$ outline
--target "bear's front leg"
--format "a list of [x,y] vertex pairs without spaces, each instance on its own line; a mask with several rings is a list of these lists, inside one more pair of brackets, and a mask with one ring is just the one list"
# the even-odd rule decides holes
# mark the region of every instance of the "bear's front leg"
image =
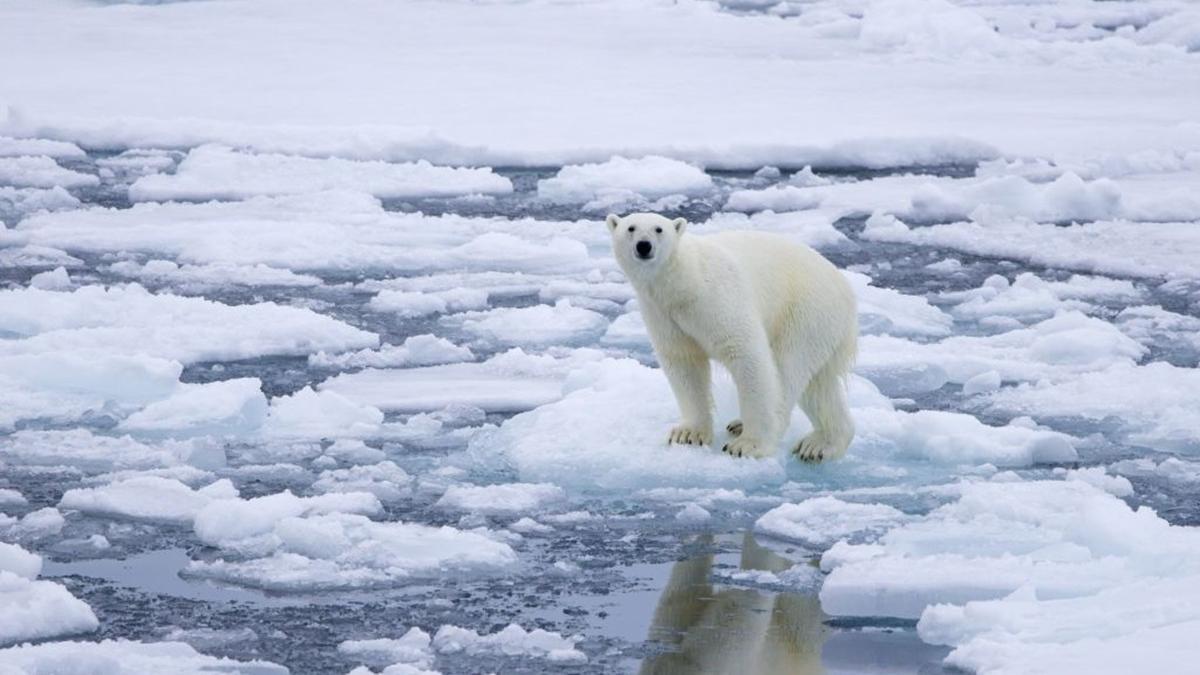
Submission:
[[718,352],[733,378],[737,389],[740,409],[740,433],[723,447],[723,451],[735,457],[766,457],[773,453],[777,439],[776,409],[780,395],[778,379],[769,345],[764,335],[756,335],[733,340],[719,347]]
[[707,445],[712,442],[712,406],[710,361],[707,355],[697,347],[693,348],[662,350],[657,356],[675,395],[681,414],[681,423],[670,430],[668,444]]

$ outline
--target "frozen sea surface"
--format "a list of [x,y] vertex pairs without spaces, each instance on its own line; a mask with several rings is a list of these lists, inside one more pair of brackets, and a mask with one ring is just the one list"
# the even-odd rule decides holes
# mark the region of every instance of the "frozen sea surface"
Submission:
[[[1188,672],[1200,609],[1200,226],[1196,11],[1186,3],[721,2],[717,3],[355,3],[353,12],[318,3],[290,11],[264,3],[180,3],[86,7],[16,2],[0,14],[0,328],[0,663],[22,672],[120,662],[132,672],[376,673],[543,672],[1061,673]],[[847,390],[858,433],[846,459],[814,467],[781,454],[757,462],[663,443],[677,412],[629,287],[610,255],[604,214],[636,209],[690,219],[695,236],[730,229],[768,230],[815,247],[844,270],[859,299],[860,357]],[[726,373],[714,377],[718,427],[736,416],[736,394]],[[260,50],[264,26],[297,60],[281,69]],[[124,47],[70,60],[60,41]],[[797,411],[783,440],[792,446],[809,428]],[[386,82],[345,75],[397,64]],[[550,64],[532,40],[549,36],[561,58]],[[617,57],[598,37],[636,36]],[[246,80],[220,85],[209,78],[238,67]],[[420,63],[394,64],[398,38]],[[777,82],[805,82],[803,98]],[[63,35],[32,29],[55,20]],[[619,101],[582,92],[623,91]],[[454,51],[468,37],[480,51]]]
[[[1081,278],[1066,270],[936,246],[864,240],[868,217],[851,212],[815,221],[812,213],[733,216],[720,211],[721,195],[788,181],[788,175],[718,172],[703,198],[684,197],[668,211],[720,227],[726,219],[785,231],[793,217],[833,261],[862,275],[865,379],[851,401],[862,410],[859,446],[841,466],[809,467],[791,461],[737,462],[703,452],[645,446],[632,451],[679,457],[628,467],[621,444],[658,430],[635,416],[669,419],[671,404],[664,390],[647,403],[588,409],[658,380],[648,346],[636,328],[619,342],[604,333],[629,311],[629,294],[591,233],[583,235],[596,272],[491,270],[360,273],[296,266],[318,283],[280,284],[278,275],[236,283],[225,273],[182,275],[187,266],[220,265],[221,258],[184,260],[132,281],[125,270],[150,270],[157,233],[139,228],[131,206],[104,196],[121,192],[108,175],[79,199],[129,231],[109,244],[102,229],[81,250],[55,238],[72,258],[63,298],[86,286],[140,284],[154,293],[253,307],[271,303],[344,321],[345,348],[309,341],[300,351],[360,354],[352,359],[284,354],[211,359],[170,334],[136,352],[184,360],[175,387],[201,387],[174,410],[170,389],[128,402],[96,390],[54,417],[21,416],[0,446],[7,487],[23,496],[3,509],[13,518],[54,506],[66,517],[54,532],[12,529],[7,536],[45,557],[40,578],[60,583],[95,612],[99,626],[86,638],[184,642],[211,656],[274,662],[297,672],[346,672],[360,662],[338,644],[456,626],[487,636],[511,624],[576,637],[573,655],[552,666],[577,672],[780,666],[803,672],[940,672],[949,649],[920,640],[914,613],[887,608],[836,616],[822,610],[822,552],[838,541],[867,542],[958,497],[969,484],[1060,479],[1065,471],[1096,466],[1101,486],[1127,475],[1133,489],[1117,492],[1129,505],[1148,505],[1175,526],[1198,523],[1196,464],[1130,440],[1119,419],[1054,414],[1016,426],[988,395],[1103,372],[1109,361],[1164,362],[1194,373],[1196,306],[1164,285],[1120,276]],[[469,564],[432,549],[430,562],[413,561],[420,533],[351,532],[297,503],[236,534],[201,488],[222,476],[250,510],[255,497],[366,492],[374,507],[328,506],[333,514],[360,509],[378,521],[451,528],[451,540],[475,535],[498,551]],[[578,205],[548,204],[537,195],[536,180],[556,172],[498,169],[515,188],[500,200],[459,204],[454,198],[384,202],[363,217],[416,213],[431,229],[406,228],[413,240],[440,235],[443,218],[523,218],[507,231],[540,238],[600,226]],[[473,330],[444,302],[422,317],[371,307],[370,298],[389,289],[455,301],[446,291],[478,288],[492,314],[568,303],[595,320],[568,313],[503,324],[507,340]],[[552,653],[531,648],[456,649],[434,641],[429,662],[444,672],[544,670]],[[13,345],[53,331],[55,342],[17,350],[53,354],[84,339],[69,335],[75,324],[120,325],[127,317],[65,317],[17,331]],[[1018,361],[1047,338],[1032,333],[1057,312],[1080,313],[1064,330],[1093,350]],[[970,180],[972,167],[845,171],[824,175],[832,183],[867,184],[903,175]],[[4,293],[17,293],[49,265],[10,265]],[[936,350],[953,339],[978,341],[976,360]],[[115,487],[145,475],[159,476],[166,493]],[[238,378],[251,381],[251,396],[203,389]],[[634,436],[591,437],[589,428],[632,423]],[[96,173],[111,152],[71,159],[75,170]],[[1005,372],[971,396],[963,388],[994,367]],[[384,349],[356,344],[349,326],[378,335]],[[914,579],[936,581],[939,567],[914,561]],[[993,313],[965,309],[1007,295],[1014,300]],[[336,553],[348,537],[365,537],[350,557]],[[66,385],[30,375],[27,386],[52,390]],[[577,428],[556,432],[549,416],[576,419]],[[25,247],[56,226],[47,213]],[[107,486],[110,492],[64,499],[65,492]],[[386,554],[390,536],[418,536]],[[891,352],[876,358],[870,340],[885,340]],[[1038,455],[1056,432],[1070,441]],[[503,221],[449,220],[455,229]],[[920,414],[959,415],[954,419],[921,421]],[[731,404],[727,382],[720,388],[722,410]],[[553,327],[550,344],[537,336]]]

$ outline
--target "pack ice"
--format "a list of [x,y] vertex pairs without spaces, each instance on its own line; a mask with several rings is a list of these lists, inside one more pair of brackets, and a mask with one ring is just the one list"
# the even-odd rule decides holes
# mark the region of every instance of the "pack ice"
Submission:
[[[136,3],[19,2],[0,5],[0,673],[253,673],[618,672],[680,660],[710,672],[825,668],[826,672],[922,672],[948,667],[981,674],[1191,672],[1200,620],[1200,459],[1200,87],[1200,16],[1190,2],[890,0],[447,3],[352,2]],[[688,219],[688,237],[730,230],[765,230],[814,247],[840,267],[858,299],[859,359],[845,386],[857,433],[845,460],[808,466],[784,454],[811,426],[794,410],[778,454],[755,462],[665,442],[679,412],[648,337],[637,298],[612,257],[603,216],[637,209]],[[717,449],[739,408],[730,375],[713,370]]]

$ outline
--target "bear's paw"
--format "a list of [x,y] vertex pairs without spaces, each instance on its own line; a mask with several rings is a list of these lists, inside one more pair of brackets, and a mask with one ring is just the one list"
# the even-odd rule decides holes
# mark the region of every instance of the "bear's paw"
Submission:
[[699,446],[708,445],[712,442],[712,432],[685,425],[681,425],[672,428],[669,434],[668,441],[669,444],[689,445],[695,445]]
[[722,449],[725,453],[735,457],[741,457],[760,458],[768,456],[769,452],[769,447],[757,440],[741,436],[726,443]]
[[814,432],[804,437],[793,451],[797,458],[806,462],[814,463],[836,458],[837,453],[832,443],[822,435]]

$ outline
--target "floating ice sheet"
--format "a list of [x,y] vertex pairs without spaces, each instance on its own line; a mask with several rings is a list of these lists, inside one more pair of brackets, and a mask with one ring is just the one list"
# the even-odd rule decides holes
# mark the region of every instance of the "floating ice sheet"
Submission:
[[94,672],[99,665],[116,667],[113,672],[134,675],[146,675],[168,672],[178,675],[209,675],[213,673],[225,673],[229,675],[288,675],[288,668],[260,660],[242,661],[201,654],[184,642],[164,642],[150,643],[122,640],[105,640],[98,642],[54,642],[13,647],[0,651],[0,659],[14,674],[27,675],[68,670],[78,672]]
[[569,371],[578,364],[601,357],[598,353],[583,349],[565,358],[542,355],[529,355],[519,349],[515,349],[483,362],[475,363],[459,363],[421,368],[399,369],[370,369],[351,374],[337,375],[318,386],[321,391],[335,392],[352,400],[386,410],[413,412],[436,410],[457,404],[473,406],[489,411],[504,412],[526,410],[561,398],[563,380]]
[[191,151],[172,174],[155,174],[139,178],[128,190],[134,201],[237,199],[258,195],[283,195],[339,189],[359,190],[383,198],[441,197],[471,194],[504,194],[512,191],[512,182],[486,168],[459,168],[435,166],[426,161],[398,164],[375,161],[365,162],[333,158],[317,159],[277,154],[251,154],[217,146],[202,146]]
[[[75,597],[63,586],[54,582],[37,579],[42,567],[42,558],[16,545],[0,542],[0,609],[0,645],[88,632],[98,628],[98,620],[88,605]],[[10,664],[4,655],[12,650],[0,650],[0,663]]]

